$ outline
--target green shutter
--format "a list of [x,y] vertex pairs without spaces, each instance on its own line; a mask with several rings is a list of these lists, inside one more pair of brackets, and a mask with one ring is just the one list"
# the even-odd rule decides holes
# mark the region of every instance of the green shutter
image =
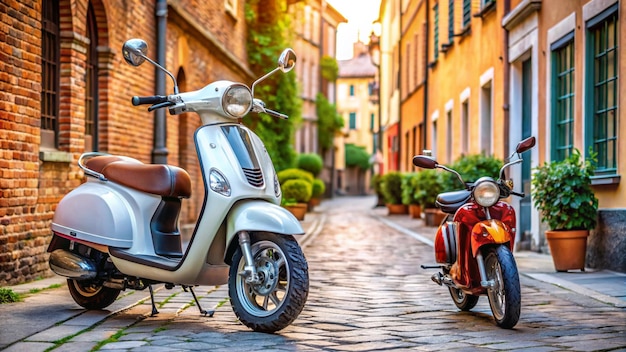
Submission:
[[552,112],[551,121],[552,127],[551,160],[562,160],[571,154],[573,147],[574,102],[575,104],[574,93],[574,32],[572,32],[562,39],[558,41],[559,46],[552,46],[552,85],[551,104]]

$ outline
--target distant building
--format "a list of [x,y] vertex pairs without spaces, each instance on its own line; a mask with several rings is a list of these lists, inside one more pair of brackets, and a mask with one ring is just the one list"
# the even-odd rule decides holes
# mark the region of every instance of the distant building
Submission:
[[337,178],[338,190],[350,194],[366,194],[369,189],[371,176],[369,170],[360,170],[356,168],[348,168],[345,164],[345,144],[351,144],[364,148],[366,152],[374,156],[378,147],[377,142],[378,120],[377,82],[376,77],[378,68],[373,64],[367,45],[359,42],[354,45],[354,55],[352,59],[338,61],[339,69],[337,104],[337,109],[344,121],[343,135],[336,142]]

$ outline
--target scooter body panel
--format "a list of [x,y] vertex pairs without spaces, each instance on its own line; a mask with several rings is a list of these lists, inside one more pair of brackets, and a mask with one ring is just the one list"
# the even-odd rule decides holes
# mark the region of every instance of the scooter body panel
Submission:
[[228,216],[226,242],[228,246],[239,231],[254,231],[267,232],[285,235],[303,235],[304,231],[298,220],[296,220],[292,213],[277,205],[265,201],[255,200],[241,201],[234,206]]
[[[194,135],[206,190],[206,198],[193,235],[182,258],[167,269],[159,268],[133,260],[129,260],[112,255],[113,262],[120,271],[129,276],[136,276],[159,281],[188,285],[199,284],[224,284],[228,277],[228,267],[225,263],[209,264],[208,256],[220,228],[225,220],[228,237],[222,249],[222,258],[232,240],[240,230],[255,231],[264,231],[289,234],[301,234],[303,231],[298,221],[292,214],[278,206],[280,202],[280,191],[275,192],[273,164],[260,139],[251,131],[244,126],[232,123],[217,123],[199,128]],[[219,172],[230,184],[230,195],[225,195],[212,190],[210,186],[210,172]],[[253,169],[256,177],[248,177],[243,169]],[[154,252],[134,252],[135,248],[131,248],[132,253],[154,255]]]
[[515,236],[515,211],[508,203],[500,201],[489,209],[492,219],[487,220],[483,208],[475,203],[468,203],[459,208],[454,217],[458,235],[457,241],[458,245],[457,260],[451,270],[451,276],[456,285],[467,293],[475,295],[485,293],[486,289],[480,285],[480,274],[476,260],[476,256],[484,245],[509,243],[511,250],[514,244]]
[[[51,229],[67,238],[90,242],[102,245],[123,248],[138,247],[151,247],[152,243],[146,243],[137,239],[146,237],[149,232],[149,220],[160,202],[160,197],[148,194],[108,181],[100,181],[90,177],[86,182],[66,195],[57,206],[52,223]],[[149,219],[147,224],[136,219]]]

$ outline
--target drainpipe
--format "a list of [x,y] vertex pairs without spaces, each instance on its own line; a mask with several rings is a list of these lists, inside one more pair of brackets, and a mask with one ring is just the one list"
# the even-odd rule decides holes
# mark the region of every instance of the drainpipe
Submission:
[[422,145],[422,150],[429,149],[427,148],[428,112],[428,91],[429,83],[428,85],[429,77],[428,59],[429,47],[429,8],[430,10],[429,0],[426,0],[425,5],[426,9],[425,37],[424,74],[424,91],[423,114],[423,125],[422,138],[423,136]]
[[[168,151],[166,145],[166,138],[167,134],[166,123],[166,116],[165,109],[156,109],[154,117],[154,135],[152,155],[152,162],[156,164],[167,164]],[[166,66],[166,43],[167,11],[167,0],[157,0],[155,12],[157,23],[157,63],[164,67]],[[159,69],[155,67],[155,94],[160,95],[166,95],[165,73]]]
[[[402,94],[402,39],[403,35],[402,26],[402,1],[397,1],[398,5],[399,27],[399,36],[400,34],[398,49],[398,66],[399,74],[398,85],[399,83],[398,92],[398,112],[399,116],[398,121],[398,151],[396,157],[397,171],[401,171],[402,149],[402,133],[403,135],[402,126],[402,122],[403,118],[402,113],[402,103],[403,99]],[[408,171],[408,164],[407,169]]]
[[[502,59],[504,67],[503,68],[503,108],[503,145],[504,151],[503,156],[506,156],[510,154],[509,148],[510,146],[510,84],[510,68],[508,51],[509,41],[509,31],[503,27],[504,32],[503,39],[503,52]],[[510,0],[504,0],[504,10],[503,17],[509,14],[510,10]]]

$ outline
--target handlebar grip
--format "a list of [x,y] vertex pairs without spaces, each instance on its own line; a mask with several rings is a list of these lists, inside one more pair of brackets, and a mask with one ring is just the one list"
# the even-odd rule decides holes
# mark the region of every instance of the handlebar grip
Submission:
[[132,98],[132,102],[133,106],[152,104],[162,103],[167,101],[167,97],[165,96],[156,95],[154,96],[149,96],[145,97],[133,96]]
[[521,192],[523,193],[512,191],[510,191],[510,194],[523,198],[525,197],[525,193]]
[[265,112],[270,115],[273,116],[283,119],[287,119],[290,118],[286,115],[273,110],[267,109],[265,109]]

